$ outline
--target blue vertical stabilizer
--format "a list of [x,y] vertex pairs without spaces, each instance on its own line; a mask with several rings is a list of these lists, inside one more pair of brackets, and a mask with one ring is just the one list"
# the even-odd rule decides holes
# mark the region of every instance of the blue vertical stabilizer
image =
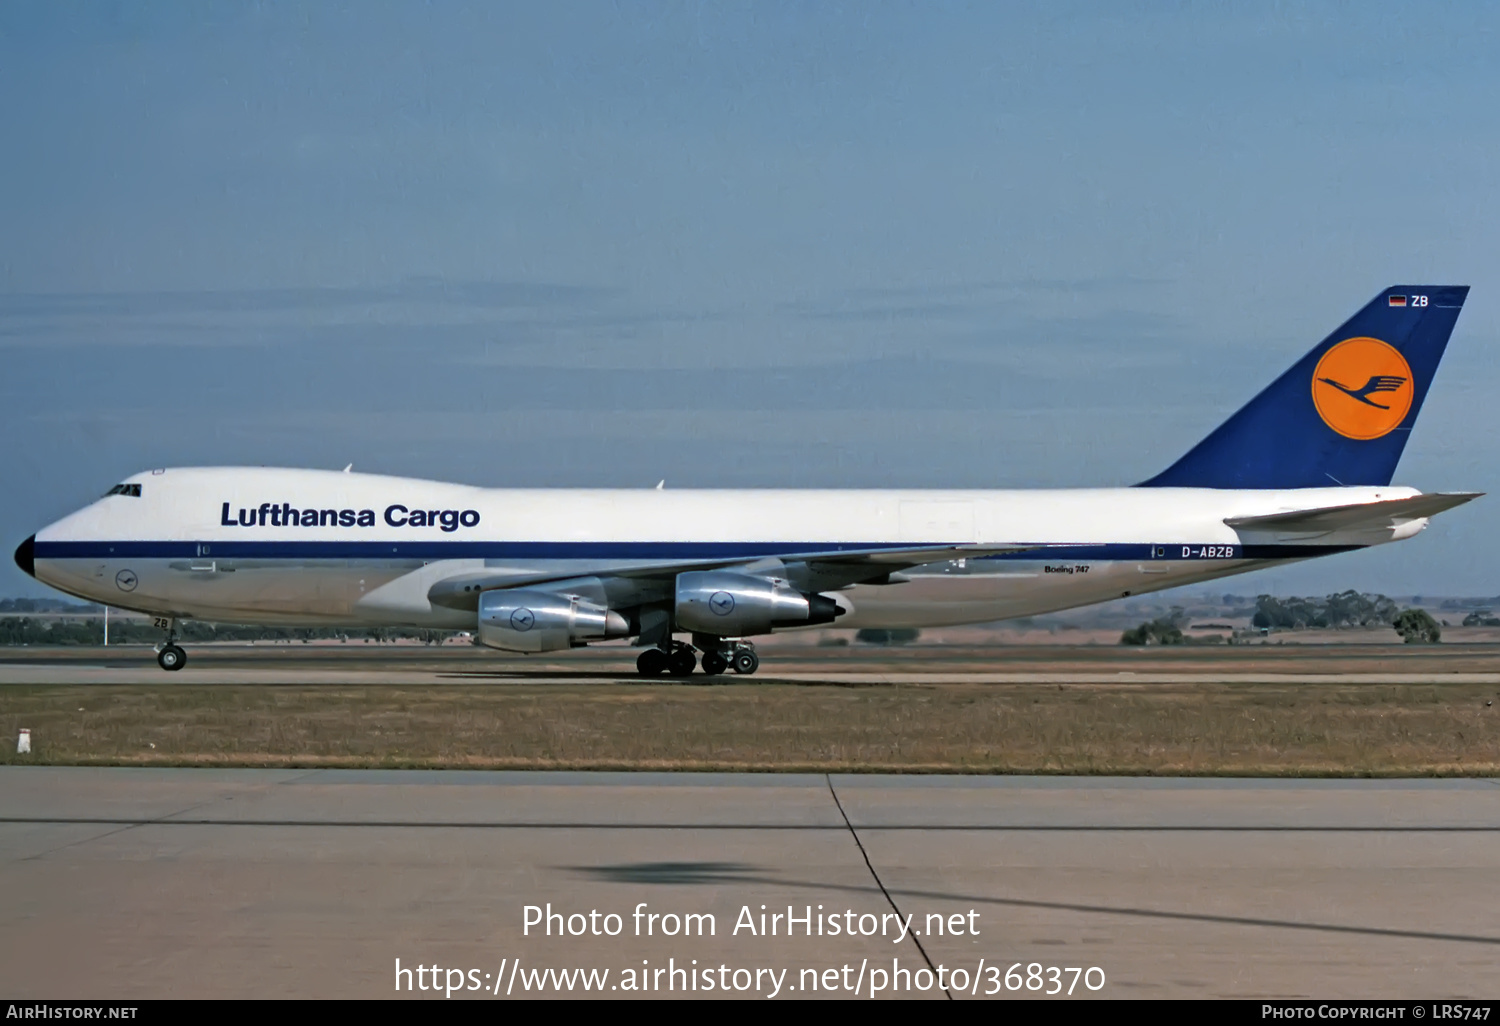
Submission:
[[1261,489],[1389,484],[1469,290],[1467,286],[1395,286],[1385,290],[1168,469],[1141,486]]

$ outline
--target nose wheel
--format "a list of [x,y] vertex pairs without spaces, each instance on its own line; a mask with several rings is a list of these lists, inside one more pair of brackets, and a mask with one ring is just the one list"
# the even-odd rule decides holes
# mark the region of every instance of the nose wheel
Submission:
[[175,643],[175,618],[157,617],[154,622],[156,626],[166,631],[164,640],[157,650],[157,662],[162,669],[169,672],[179,670],[186,664],[186,652]]

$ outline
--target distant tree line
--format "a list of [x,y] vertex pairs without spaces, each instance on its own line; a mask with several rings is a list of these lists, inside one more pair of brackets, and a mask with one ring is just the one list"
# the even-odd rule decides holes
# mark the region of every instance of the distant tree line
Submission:
[[1287,629],[1368,627],[1394,623],[1401,610],[1395,601],[1383,595],[1371,595],[1348,590],[1324,598],[1304,597],[1279,598],[1264,594],[1257,597],[1251,622],[1254,627]]
[[1414,608],[1401,609],[1395,601],[1381,594],[1371,595],[1348,590],[1321,599],[1296,597],[1281,599],[1267,595],[1258,596],[1252,625],[1260,629],[1353,628],[1391,625],[1407,644],[1440,642],[1441,626],[1426,610]]
[[1441,633],[1439,624],[1423,609],[1407,609],[1400,612],[1393,623],[1393,627],[1406,643],[1436,643],[1440,641]]
[[1133,646],[1154,644],[1167,645],[1178,645],[1188,642],[1178,622],[1169,616],[1155,619],[1123,632],[1120,643]]
[[916,641],[920,636],[920,630],[907,628],[885,629],[866,628],[856,631],[855,640],[860,643],[883,646],[909,644]]
[[7,613],[71,613],[82,614],[102,612],[103,607],[93,603],[77,603],[51,598],[14,598],[12,599],[0,599],[0,614]]
[[[1371,595],[1349,590],[1321,598],[1257,596],[1251,624],[1262,631],[1273,629],[1356,628],[1389,625],[1408,643],[1437,643],[1441,636],[1441,625],[1425,610],[1413,608],[1401,609],[1395,601],[1384,595]],[[1168,645],[1191,644],[1198,640],[1182,632],[1186,618],[1181,608],[1174,606],[1168,614],[1124,631],[1119,642],[1124,645]],[[1500,618],[1491,617],[1487,609],[1466,616],[1464,626],[1500,626]]]

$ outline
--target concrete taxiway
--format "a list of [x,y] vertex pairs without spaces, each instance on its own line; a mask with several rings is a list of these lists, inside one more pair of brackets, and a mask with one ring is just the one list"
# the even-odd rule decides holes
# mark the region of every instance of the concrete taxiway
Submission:
[[[1280,781],[0,767],[0,993],[17,997],[394,996],[401,965],[462,969],[469,996],[522,996],[528,971],[545,968],[609,969],[613,987],[628,970],[710,969],[734,994],[769,996],[770,976],[734,991],[735,969],[787,969],[778,996],[867,994],[876,969],[944,967],[955,998],[988,991],[990,966],[1098,967],[1105,996],[1449,997],[1493,995],[1500,942],[1500,787],[1494,780]],[[875,927],[886,935],[776,936],[733,930],[746,909],[758,928],[762,906]],[[620,916],[621,933],[551,936],[524,933],[527,907]],[[633,912],[713,915],[713,935],[635,936]],[[896,937],[889,918],[899,910],[922,934]]]

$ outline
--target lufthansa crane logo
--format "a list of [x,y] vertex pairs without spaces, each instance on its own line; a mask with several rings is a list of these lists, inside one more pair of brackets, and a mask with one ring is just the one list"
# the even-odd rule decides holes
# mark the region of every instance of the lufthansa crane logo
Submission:
[[1400,352],[1385,342],[1370,337],[1357,337],[1344,340],[1330,348],[1319,361],[1313,374],[1312,397],[1319,415],[1330,428],[1342,436],[1358,440],[1372,440],[1385,436],[1404,420],[1410,408],[1414,394],[1411,369]]
[[710,610],[716,615],[724,616],[732,612],[735,606],[735,600],[733,595],[725,591],[719,591],[711,595],[709,601]]
[[535,624],[535,615],[531,609],[522,607],[515,610],[510,617],[510,623],[513,629],[519,632],[529,631]]

